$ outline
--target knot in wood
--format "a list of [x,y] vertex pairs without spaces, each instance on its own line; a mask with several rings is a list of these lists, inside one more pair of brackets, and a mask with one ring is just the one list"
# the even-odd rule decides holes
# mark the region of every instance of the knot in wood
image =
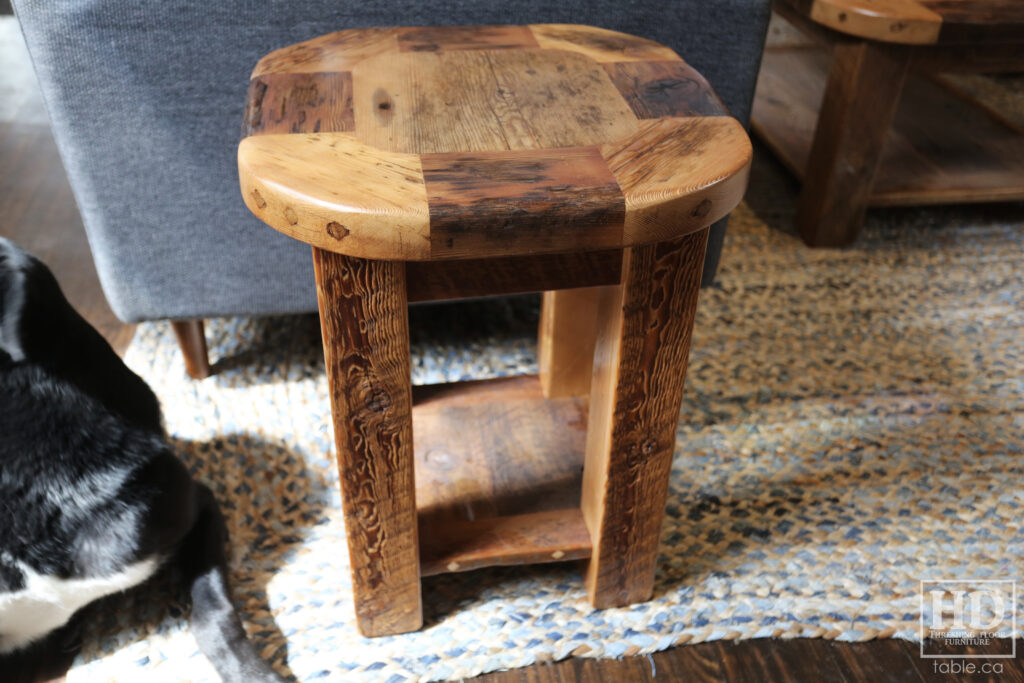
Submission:
[[392,405],[392,401],[390,396],[387,391],[379,387],[371,386],[366,397],[365,402],[366,409],[371,412],[379,414],[387,411]]
[[334,221],[332,221],[326,224],[326,232],[333,238],[340,241],[350,234],[350,230],[343,225]]
[[693,217],[702,218],[708,215],[712,206],[712,202],[708,199],[704,199],[694,208],[691,214]]

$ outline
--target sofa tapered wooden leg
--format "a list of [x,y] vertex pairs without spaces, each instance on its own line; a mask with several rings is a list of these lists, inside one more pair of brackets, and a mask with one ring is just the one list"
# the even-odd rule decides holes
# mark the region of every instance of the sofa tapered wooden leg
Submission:
[[194,379],[203,379],[210,376],[211,371],[204,331],[204,324],[202,318],[182,321],[172,321],[172,326],[175,333],[184,358],[187,374]]
[[594,546],[584,581],[591,601],[599,609],[649,600],[652,594],[656,562],[680,408],[708,232],[706,228],[676,241],[631,248],[624,253],[621,285],[605,289],[598,307],[598,328],[590,402],[581,507]]

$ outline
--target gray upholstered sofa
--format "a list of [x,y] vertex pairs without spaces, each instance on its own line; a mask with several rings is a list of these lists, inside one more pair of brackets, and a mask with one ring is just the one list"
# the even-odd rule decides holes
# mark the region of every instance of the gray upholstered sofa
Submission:
[[[769,13],[769,0],[337,0],[191,1],[173,0],[13,0],[51,116],[57,142],[82,215],[103,288],[116,315],[127,321],[154,319],[194,320],[221,315],[254,315],[314,311],[316,304],[309,247],[263,226],[244,208],[238,188],[235,155],[250,70],[261,56],[271,50],[341,28],[381,25],[482,24],[559,22],[592,24],[644,36],[671,46],[709,79],[736,116],[747,121]],[[725,228],[724,221],[712,230],[705,281],[714,276]]]

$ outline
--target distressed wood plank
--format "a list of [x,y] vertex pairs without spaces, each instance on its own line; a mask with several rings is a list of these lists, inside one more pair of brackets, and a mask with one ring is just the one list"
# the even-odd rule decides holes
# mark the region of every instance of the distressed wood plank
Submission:
[[409,27],[398,29],[397,36],[399,49],[404,52],[413,51],[439,52],[444,51],[490,49],[537,48],[538,44],[527,26],[501,25],[499,26],[449,26]]
[[344,30],[328,34],[274,51],[259,60],[252,74],[254,78],[263,74],[278,73],[338,72],[350,71],[353,66],[365,59],[381,54],[399,51],[395,28],[364,28]]
[[430,213],[431,257],[437,259],[468,257],[485,253],[493,256],[525,252],[542,253],[563,250],[566,240],[588,245],[593,249],[612,248],[621,245],[625,205],[617,183],[596,146],[555,150],[467,154],[423,154],[421,160]]
[[576,52],[587,56],[599,63],[610,62],[635,61],[678,60],[679,56],[671,49],[656,42],[633,35],[596,27],[571,24],[534,24],[529,27],[541,47],[551,50],[564,50]]
[[706,116],[729,116],[728,110],[706,80],[693,68],[681,61],[659,61],[655,62],[634,62],[604,63],[604,68],[638,119],[652,119],[666,117]]
[[736,120],[728,117],[705,117],[701,118],[666,118],[643,121],[635,135],[612,144],[603,145],[600,149],[624,195],[626,207],[623,245],[667,240],[704,227],[725,216],[740,200],[745,192],[752,152],[746,133]]
[[421,575],[428,576],[442,573],[467,571],[489,566],[500,566],[577,560],[589,557],[591,552],[591,540],[579,508],[571,508],[551,511],[487,518],[471,521],[449,521],[443,524],[420,523],[421,553]]
[[603,250],[574,253],[533,255],[437,262],[409,262],[405,265],[409,302],[428,301],[524,293],[560,289],[614,284],[618,282],[621,266],[621,250]]
[[360,634],[371,636],[416,631],[422,624],[418,550],[407,307],[403,263],[357,259],[314,248],[313,254],[341,488],[352,575],[356,619]]
[[310,135],[269,135],[248,137],[239,144],[238,161],[243,201],[255,215],[281,232],[320,248],[366,258],[425,259],[430,257],[429,212],[420,161],[417,156],[385,152],[365,146],[346,132]]
[[629,249],[625,252],[621,286],[605,289],[599,305],[594,371],[590,395],[590,410],[581,507],[594,544],[585,580],[591,602],[599,608],[623,605],[648,599],[652,593],[656,557],[673,453],[708,230],[704,229],[676,241]]
[[412,390],[422,575],[502,565],[578,559],[590,555],[590,538],[579,509],[583,451],[587,425],[586,402],[575,398],[545,401],[536,375],[416,387]]
[[337,73],[301,73],[267,74],[253,78],[250,83],[243,123],[242,136],[289,133],[310,133],[351,131],[354,127],[352,100],[352,81],[350,72]]
[[361,63],[353,71],[355,96],[354,103],[357,137],[368,145],[395,152],[424,153],[467,152],[585,146],[608,142],[632,133],[637,121],[601,67],[580,54],[534,50],[483,50],[438,53],[412,52],[384,55]]
[[782,0],[802,14],[820,25],[847,35],[891,43],[925,45],[937,42],[943,19],[938,13],[929,10],[916,0]]
[[785,4],[822,26],[847,35],[878,41],[908,45],[980,45],[1024,43],[1024,5],[1014,0],[785,0]]
[[413,394],[417,477],[417,501],[421,520],[436,524],[451,520],[471,521],[482,518],[579,507],[582,458],[587,422],[586,401],[574,398],[545,401],[536,375],[416,387]]

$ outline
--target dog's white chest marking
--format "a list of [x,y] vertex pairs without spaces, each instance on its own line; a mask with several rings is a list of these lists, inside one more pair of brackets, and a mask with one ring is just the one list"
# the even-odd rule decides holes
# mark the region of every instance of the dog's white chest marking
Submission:
[[113,575],[103,577],[64,579],[39,574],[24,565],[19,566],[25,576],[25,587],[21,590],[0,594],[0,653],[7,652],[23,647],[66,623],[75,612],[91,602],[107,595],[126,590],[141,583],[150,577],[160,565],[159,557],[151,557],[132,565]]

